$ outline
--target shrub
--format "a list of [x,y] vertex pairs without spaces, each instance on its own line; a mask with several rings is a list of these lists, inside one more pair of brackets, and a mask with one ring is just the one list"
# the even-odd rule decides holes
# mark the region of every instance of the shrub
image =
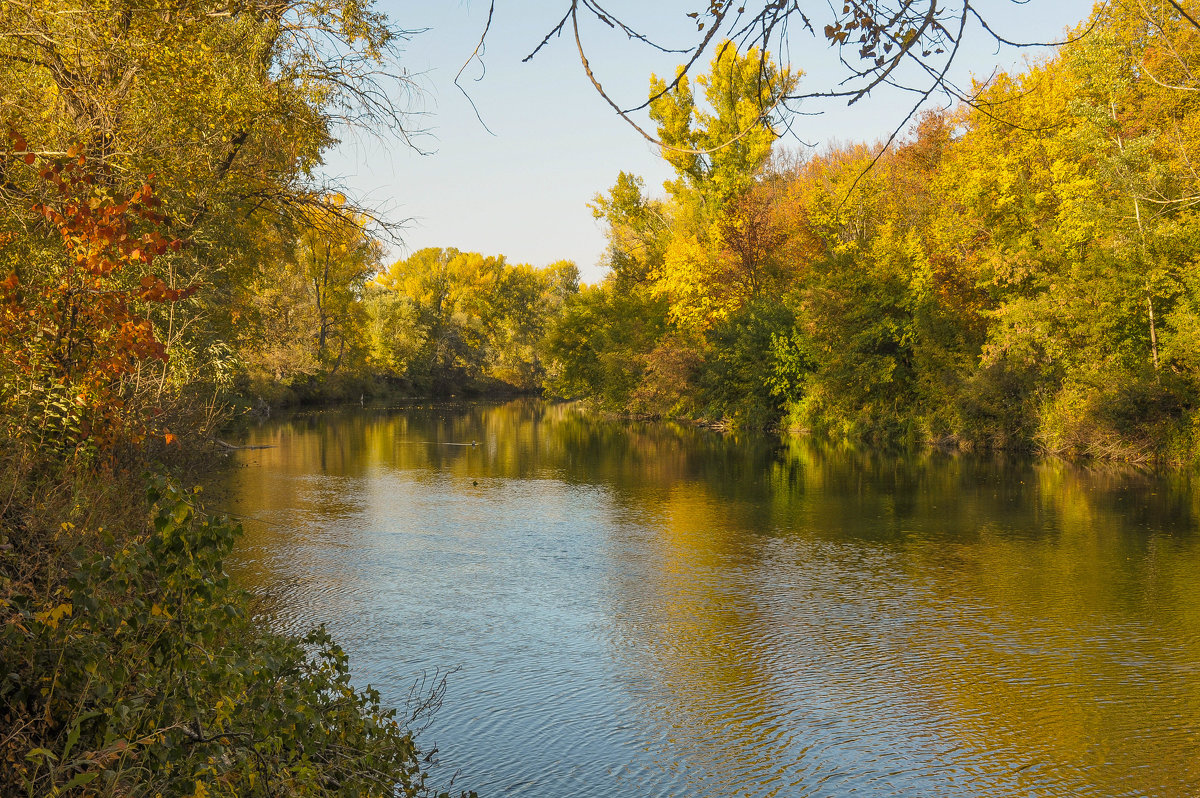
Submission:
[[319,796],[416,796],[429,794],[415,740],[373,689],[357,690],[351,685],[345,654],[321,628],[300,639],[262,631],[248,615],[248,595],[232,586],[221,565],[240,530],[199,512],[193,495],[161,476],[151,480],[148,495],[153,508],[149,529],[123,539],[62,525],[64,533],[90,532],[103,540],[68,554],[67,576],[52,588],[31,594],[10,577],[16,570],[10,553],[0,554],[0,723],[0,795]]
[[146,392],[138,389],[141,366],[167,357],[146,312],[151,305],[177,302],[193,294],[199,286],[172,287],[150,268],[156,259],[182,248],[182,241],[162,236],[164,217],[155,210],[159,203],[148,181],[131,196],[119,196],[105,187],[104,175],[90,170],[86,156],[74,146],[65,157],[36,154],[19,134],[10,133],[8,150],[0,148],[0,165],[26,168],[31,193],[42,198],[31,206],[27,225],[36,235],[0,237],[0,430],[9,440],[61,458],[124,441],[140,441],[148,431],[146,423],[153,411]]

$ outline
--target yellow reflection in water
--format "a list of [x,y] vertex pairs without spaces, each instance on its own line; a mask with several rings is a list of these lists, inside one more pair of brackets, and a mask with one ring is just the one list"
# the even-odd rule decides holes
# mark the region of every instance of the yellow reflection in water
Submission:
[[[371,499],[355,488],[367,475],[396,470],[425,480],[449,478],[465,495],[492,480],[547,480],[603,491],[609,513],[597,550],[606,582],[607,646],[640,719],[667,742],[651,752],[665,769],[684,751],[693,765],[684,777],[697,795],[757,785],[755,794],[787,793],[791,783],[832,785],[865,762],[895,769],[897,784],[911,771],[935,785],[969,784],[973,795],[1187,795],[1200,778],[1200,549],[1194,537],[1198,498],[1186,481],[1118,471],[1089,471],[1059,463],[930,455],[907,457],[874,454],[808,441],[733,440],[689,427],[596,419],[575,406],[524,401],[495,406],[441,406],[301,417],[251,430],[249,443],[275,447],[242,452],[232,503],[247,515],[291,513],[297,521],[289,529],[250,527],[246,545],[252,552],[280,551],[320,529],[321,518],[351,516]],[[272,570],[265,556],[246,565],[247,581],[269,583]]]

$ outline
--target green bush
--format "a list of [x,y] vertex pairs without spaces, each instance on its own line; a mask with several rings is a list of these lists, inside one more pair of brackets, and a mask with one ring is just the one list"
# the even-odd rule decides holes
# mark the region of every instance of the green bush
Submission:
[[[414,739],[373,689],[357,690],[351,685],[346,655],[321,628],[301,639],[265,632],[249,615],[249,595],[233,586],[221,567],[240,530],[227,522],[202,515],[192,494],[159,476],[150,482],[151,524],[143,533],[122,538],[102,533],[66,556],[65,577],[24,593],[30,583],[16,579],[12,547],[0,536],[0,730],[0,795],[321,796],[415,796],[431,794]],[[76,533],[68,522],[62,524],[64,534]]]

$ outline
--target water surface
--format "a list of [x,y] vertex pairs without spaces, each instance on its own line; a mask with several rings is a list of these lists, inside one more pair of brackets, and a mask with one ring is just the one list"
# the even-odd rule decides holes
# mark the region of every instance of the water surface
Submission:
[[403,706],[422,677],[451,669],[444,700],[421,742],[439,747],[439,777],[488,796],[539,798],[634,796],[1196,796],[1200,781],[1200,544],[1196,536],[1197,496],[1185,478],[1076,468],[1061,463],[931,455],[900,457],[753,436],[729,437],[676,425],[600,420],[572,406],[527,401],[497,406],[436,406],[312,415],[271,422],[251,430],[247,442],[275,447],[240,452],[229,504],[248,526],[232,570],[244,583],[267,594],[280,626],[296,631],[324,622],[349,653],[357,678]]

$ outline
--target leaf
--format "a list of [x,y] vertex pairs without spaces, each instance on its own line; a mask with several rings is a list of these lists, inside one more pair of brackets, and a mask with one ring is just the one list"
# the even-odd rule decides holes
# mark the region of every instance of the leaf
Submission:
[[51,751],[45,748],[39,747],[32,749],[27,753],[25,758],[29,760],[42,759],[48,759],[57,761],[56,755]]
[[34,619],[55,630],[62,618],[72,615],[73,608],[71,604],[67,603],[62,603],[48,610],[34,614]]
[[61,792],[65,792],[74,788],[88,784],[100,775],[100,771],[92,771],[90,772],[78,773],[61,788]]
[[62,756],[64,760],[69,756],[71,751],[78,740],[81,732],[80,723],[78,720],[73,726],[69,733],[63,749]]

